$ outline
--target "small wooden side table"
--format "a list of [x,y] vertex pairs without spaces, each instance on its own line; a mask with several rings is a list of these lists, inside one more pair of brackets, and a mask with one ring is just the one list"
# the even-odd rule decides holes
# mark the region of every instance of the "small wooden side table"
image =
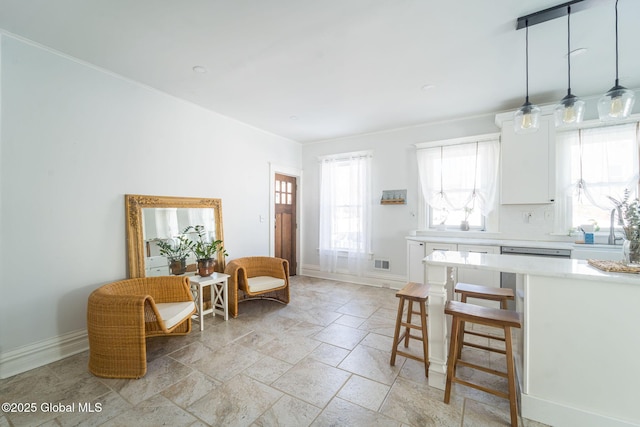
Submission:
[[[228,321],[228,306],[227,302],[228,288],[228,281],[229,275],[222,273],[214,272],[211,276],[203,277],[196,275],[189,277],[192,289],[196,293],[195,300],[198,312],[197,316],[194,316],[197,320],[199,317],[200,329],[202,332],[204,328],[204,315],[211,313],[215,317],[216,312],[224,317],[224,321]],[[211,309],[203,310],[203,289],[206,285],[211,287]]]

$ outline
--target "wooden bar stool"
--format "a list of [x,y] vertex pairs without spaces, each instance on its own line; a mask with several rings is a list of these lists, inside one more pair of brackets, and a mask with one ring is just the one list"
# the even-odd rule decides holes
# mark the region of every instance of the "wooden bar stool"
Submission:
[[454,288],[455,292],[461,294],[461,302],[467,302],[467,297],[496,301],[500,301],[500,309],[507,309],[507,304],[508,300],[514,300],[515,297],[513,289],[507,288],[499,288],[458,282]]
[[[445,313],[452,316],[451,340],[449,354],[444,402],[449,403],[451,391],[451,386],[453,382],[480,390],[508,399],[510,403],[511,426],[518,426],[517,413],[517,404],[511,331],[512,327],[521,328],[522,322],[520,314],[514,311],[483,307],[476,305],[454,301],[448,301],[445,307]],[[465,344],[460,340],[461,336],[459,332],[463,322],[475,323],[502,329],[505,337],[505,351],[507,372],[506,373],[464,361],[460,359],[460,348]],[[455,376],[457,366],[464,366],[491,374],[507,378],[508,384],[508,394],[504,392],[466,381]]]
[[[501,302],[500,303],[501,309],[507,309],[507,302],[515,298],[513,289],[507,288],[499,288],[465,283],[460,282],[455,285],[454,292],[461,295],[460,302],[467,303],[467,297]],[[504,342],[505,338],[496,335],[492,335],[476,331],[466,329],[463,321],[458,332],[460,334],[459,341],[468,346],[498,353],[505,354],[504,350],[499,349],[492,347],[464,341],[465,334],[491,339]],[[458,358],[461,358],[462,344],[458,351]]]
[[[426,304],[428,297],[430,286],[411,282],[395,294],[399,299],[398,310],[390,365],[394,367],[397,354],[425,363],[425,376],[428,376],[428,344]],[[410,338],[423,342],[423,358],[397,349],[400,342],[404,341],[404,347],[408,349]],[[420,316],[420,325],[412,324],[412,314],[416,314]],[[406,321],[402,320],[404,308],[405,300],[408,301],[407,316]],[[421,330],[421,336],[411,335],[411,329],[417,329]],[[419,311],[413,311],[413,302],[417,302],[419,306]],[[401,336],[400,334],[401,326],[405,328]]]

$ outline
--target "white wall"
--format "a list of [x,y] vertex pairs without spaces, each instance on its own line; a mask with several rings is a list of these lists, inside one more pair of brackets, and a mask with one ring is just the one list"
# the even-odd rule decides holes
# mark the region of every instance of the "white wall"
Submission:
[[124,193],[139,194],[222,198],[225,242],[230,258],[269,254],[269,224],[259,222],[259,215],[269,215],[269,162],[300,169],[301,148],[298,143],[267,133],[21,40],[4,35],[1,39],[0,194],[0,359],[16,349],[86,328],[86,304],[89,293],[100,285],[126,277]]
[[[376,279],[378,283],[383,285],[388,282],[404,282],[406,278],[406,245],[405,236],[418,227],[418,172],[414,145],[415,143],[497,132],[494,115],[486,115],[459,120],[411,127],[326,141],[303,145],[302,160],[305,177],[304,209],[304,247],[302,251],[303,263],[303,273],[323,275],[319,270],[318,239],[319,183],[319,156],[363,150],[373,150],[372,214],[373,218],[372,248],[375,258],[390,259],[390,271],[386,272],[369,268],[365,276]],[[397,190],[407,188],[407,205],[380,205],[380,200],[383,190]],[[359,281],[355,276],[352,280]]]

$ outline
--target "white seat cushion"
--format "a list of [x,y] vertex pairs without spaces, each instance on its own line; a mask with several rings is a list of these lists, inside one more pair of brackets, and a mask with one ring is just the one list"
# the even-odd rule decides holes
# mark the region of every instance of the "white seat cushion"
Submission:
[[277,278],[269,276],[257,276],[255,277],[248,278],[248,284],[249,292],[254,293],[266,291],[272,289],[279,288],[285,285],[285,279]]
[[169,329],[188,318],[196,307],[193,301],[187,302],[159,303],[156,303],[156,306],[162,319],[165,323],[165,327]]

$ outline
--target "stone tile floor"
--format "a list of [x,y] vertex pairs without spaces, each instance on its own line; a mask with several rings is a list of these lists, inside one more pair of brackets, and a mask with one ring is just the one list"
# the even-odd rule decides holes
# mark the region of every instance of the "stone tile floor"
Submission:
[[[287,306],[271,301],[249,301],[241,304],[239,317],[225,322],[219,317],[206,317],[204,331],[200,332],[196,321],[191,335],[180,337],[160,337],[147,340],[148,373],[139,380],[101,379],[87,371],[88,351],[0,381],[0,402],[35,403],[36,411],[31,413],[0,413],[0,427],[11,426],[295,426],[509,426],[508,402],[503,399],[455,384],[450,405],[442,403],[444,392],[428,386],[422,363],[399,356],[394,367],[389,365],[397,303],[394,290],[297,276],[291,280],[291,303]],[[464,357],[484,361],[503,369],[504,360],[494,353],[465,348]],[[473,372],[469,377],[503,387],[498,380],[481,378],[482,373]],[[541,427],[539,423],[521,418],[522,427]],[[420,350],[420,343],[412,340],[411,350]]]

